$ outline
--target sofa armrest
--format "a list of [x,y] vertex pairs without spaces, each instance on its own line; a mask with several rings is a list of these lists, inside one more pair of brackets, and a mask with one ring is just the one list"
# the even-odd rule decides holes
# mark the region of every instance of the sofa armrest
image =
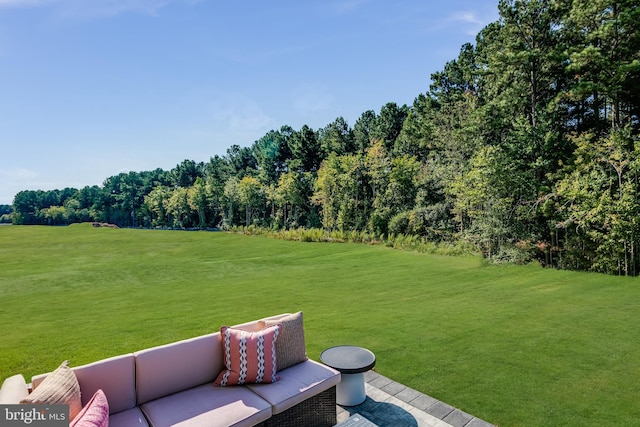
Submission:
[[0,390],[0,404],[17,404],[24,398],[28,396],[29,392],[28,387],[23,375],[18,374],[4,380],[4,381]]

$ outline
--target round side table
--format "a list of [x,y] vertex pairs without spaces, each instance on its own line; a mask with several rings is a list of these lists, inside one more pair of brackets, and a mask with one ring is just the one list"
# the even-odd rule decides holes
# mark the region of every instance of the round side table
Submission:
[[375,366],[375,355],[369,350],[361,347],[344,345],[329,348],[323,351],[320,356],[321,361],[328,366],[341,372],[341,381],[336,388],[336,400],[338,404],[346,406],[355,406],[361,404],[366,400],[366,396],[364,382],[364,373]]

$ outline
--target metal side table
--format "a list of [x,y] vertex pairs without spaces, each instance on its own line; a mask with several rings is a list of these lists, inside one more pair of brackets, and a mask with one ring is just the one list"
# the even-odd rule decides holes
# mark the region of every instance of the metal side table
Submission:
[[339,405],[350,406],[355,406],[361,404],[366,400],[366,396],[364,382],[364,373],[374,367],[376,361],[374,353],[367,349],[356,346],[342,345],[329,348],[323,351],[320,356],[321,361],[328,366],[341,372],[341,381],[336,388],[336,400]]

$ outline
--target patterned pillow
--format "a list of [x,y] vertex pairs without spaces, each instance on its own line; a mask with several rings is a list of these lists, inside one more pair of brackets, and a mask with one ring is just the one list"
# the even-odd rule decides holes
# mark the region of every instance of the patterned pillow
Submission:
[[214,384],[218,386],[223,386],[252,383],[271,383],[277,381],[276,349],[275,344],[281,329],[280,325],[276,325],[256,332],[250,332],[223,326],[221,330],[221,337],[223,341],[225,369],[219,374]]
[[276,344],[277,366],[277,370],[282,370],[293,365],[303,362],[307,360],[306,347],[304,333],[302,312],[299,312],[277,320],[269,320],[259,321],[259,327],[262,329],[278,324],[282,326],[281,332]]
[[109,423],[109,408],[107,399],[102,389],[98,389],[94,394],[90,401],[85,405],[75,418],[73,418],[70,427],[108,427]]
[[61,365],[44,379],[40,384],[31,394],[20,401],[20,403],[29,404],[68,404],[70,417],[72,419],[82,410],[80,387],[74,372],[68,367],[68,361],[64,361]]

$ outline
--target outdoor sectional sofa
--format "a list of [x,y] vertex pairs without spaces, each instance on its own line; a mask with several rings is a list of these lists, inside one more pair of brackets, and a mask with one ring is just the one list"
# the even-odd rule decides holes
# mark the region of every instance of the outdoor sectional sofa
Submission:
[[[277,372],[277,382],[219,386],[214,385],[228,368],[228,345],[220,331],[205,335],[110,358],[72,368],[80,388],[82,406],[88,407],[100,388],[108,402],[108,423],[111,427],[130,426],[304,426],[333,426],[336,422],[336,400],[335,387],[340,381],[340,373],[320,363],[306,358],[302,361]],[[277,324],[282,335],[275,341],[278,357],[286,350],[287,343],[304,347],[304,337],[285,329],[287,322],[302,322],[302,313],[279,315],[234,326],[233,329],[254,332],[263,330],[269,325]],[[17,403],[29,395],[28,386],[21,374],[7,379],[0,390],[0,403]],[[48,374],[32,377],[33,394]]]

